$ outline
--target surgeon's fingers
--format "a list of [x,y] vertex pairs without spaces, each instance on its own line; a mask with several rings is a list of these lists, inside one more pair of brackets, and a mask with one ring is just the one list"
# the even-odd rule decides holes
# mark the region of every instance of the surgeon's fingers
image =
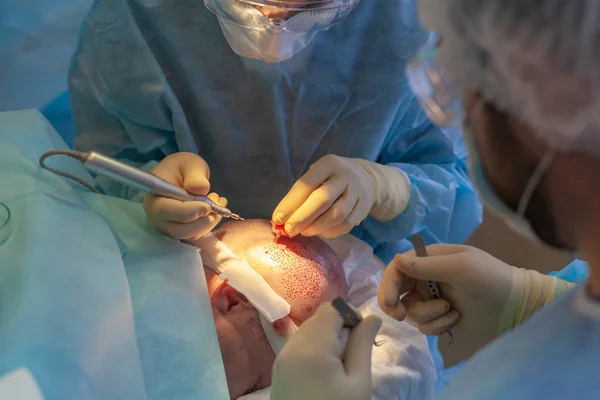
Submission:
[[150,171],[157,176],[167,181],[183,188],[189,192],[198,195],[206,195],[210,189],[209,178],[210,180],[210,170],[206,161],[196,154],[185,152],[180,152],[168,156]]
[[359,379],[371,376],[371,359],[373,344],[375,338],[382,324],[382,320],[378,316],[370,315],[361,322],[352,330],[346,347],[345,356],[345,367],[347,375]]
[[405,275],[418,280],[428,280],[449,283],[457,276],[457,270],[461,268],[464,264],[464,258],[462,252],[445,255],[431,255],[427,257],[418,257],[406,255],[402,255],[402,262],[397,264],[397,268],[401,270]]
[[[216,193],[212,193],[207,196],[207,197],[212,200],[216,202],[221,206],[223,207],[227,207],[228,203],[228,199],[225,197],[219,197]],[[213,197],[210,196],[212,195]]]
[[[344,193],[347,187],[345,179],[338,178],[329,180],[320,187],[311,193],[305,202],[298,207],[289,218],[285,224],[285,230],[290,236],[294,236],[300,233],[321,215],[327,211]],[[347,199],[345,208],[351,207],[354,204],[349,204],[352,199]],[[351,209],[346,212],[351,212]]]
[[319,236],[326,238],[335,238],[350,232],[353,228],[359,225],[368,215],[370,211],[371,206],[366,202],[359,200],[350,214],[346,218],[343,222],[326,231],[320,233]]
[[417,282],[403,273],[399,267],[404,261],[404,256],[397,254],[390,264],[385,269],[378,291],[378,300],[381,310],[391,317],[402,321],[406,316],[406,310],[404,306],[400,301],[400,295],[414,289]]
[[[221,218],[218,214],[211,213],[208,216],[200,218],[190,223],[180,223],[161,220],[162,221],[153,221],[151,216],[149,217],[158,230],[167,235],[183,240],[195,239],[203,236],[213,230],[216,225],[220,222]],[[227,199],[221,198],[215,193],[211,193],[208,197],[222,206],[227,206]]]
[[210,185],[209,181],[210,177],[210,171],[205,161],[202,158],[198,157],[194,158],[192,162],[186,162],[181,164],[180,168],[183,179],[183,188],[190,193],[197,195],[207,195],[210,190]]
[[312,236],[321,235],[325,232],[342,224],[353,211],[358,201],[358,197],[346,190],[332,205],[309,225],[299,233],[303,236]]
[[428,336],[434,336],[441,335],[447,332],[453,328],[460,320],[461,315],[458,311],[454,310],[430,322],[422,324],[417,324],[417,329],[422,333]]
[[222,217],[215,214],[211,214],[208,216],[197,220],[197,221],[190,223],[163,222],[155,225],[161,233],[165,234],[172,237],[183,240],[191,240],[199,238],[210,232],[220,221]]
[[406,310],[407,319],[418,324],[423,324],[428,323],[448,313],[450,309],[450,304],[446,301],[442,299],[423,301],[421,297],[415,292],[412,292],[403,297],[401,301]]
[[147,194],[144,197],[143,207],[146,213],[156,221],[162,220],[166,221],[184,223],[189,223],[206,216],[211,212],[210,206],[205,203],[197,201],[186,201],[184,202],[164,197]]
[[330,177],[332,172],[331,168],[322,166],[318,161],[309,168],[309,169],[292,187],[288,193],[281,201],[273,212],[272,220],[277,224],[284,224],[292,215],[309,197],[313,192],[317,189]]

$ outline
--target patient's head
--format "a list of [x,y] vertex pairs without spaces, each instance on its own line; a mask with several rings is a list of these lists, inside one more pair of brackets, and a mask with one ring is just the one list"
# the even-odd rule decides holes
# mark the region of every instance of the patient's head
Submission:
[[[269,284],[273,289],[291,305],[290,317],[298,326],[313,315],[319,305],[338,296],[347,298],[347,289],[341,262],[333,250],[320,239],[315,237],[275,238],[270,222],[262,220],[228,222],[214,233],[222,241],[240,258],[245,259]],[[234,398],[270,385],[271,369],[275,357],[260,323],[258,311],[240,294],[218,279],[212,271],[207,271],[207,277],[217,332],[223,356],[230,394]]]
[[291,305],[290,317],[298,326],[315,313],[315,307],[338,296],[346,297],[347,291],[342,264],[335,252],[324,242],[316,237],[282,237],[275,239],[270,222],[262,220],[251,220],[247,221],[233,221],[223,225],[215,234],[225,244],[240,258],[245,259],[255,271],[259,273],[279,295]]

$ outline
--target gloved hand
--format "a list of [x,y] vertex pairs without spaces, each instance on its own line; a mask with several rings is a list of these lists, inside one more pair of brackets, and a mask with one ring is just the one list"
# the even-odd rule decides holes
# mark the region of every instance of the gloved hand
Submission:
[[319,235],[326,238],[333,238],[349,232],[353,228],[361,223],[369,214],[379,221],[387,222],[395,218],[404,211],[409,201],[410,187],[407,177],[396,168],[375,163],[366,160],[327,155],[315,162],[309,169],[293,186],[274,211],[272,218],[275,224],[285,224],[285,231],[290,237],[295,235],[312,236]]
[[[343,328],[343,320],[330,303],[325,303],[318,310],[315,315],[306,321],[284,347],[274,363],[271,392],[271,400],[370,400],[372,391],[371,374],[371,359],[373,343],[382,322],[378,317],[370,316],[366,318],[350,332],[349,337],[343,333],[348,331]],[[344,338],[349,338],[345,346]]]
[[[206,203],[195,201],[184,202],[154,195],[145,194],[143,206],[149,221],[153,225],[163,234],[179,239],[195,239],[203,236],[208,233],[218,224],[221,218],[218,214],[211,214],[211,209]],[[208,165],[201,157],[195,154],[182,152],[170,155],[160,162],[151,172],[157,176],[186,190],[191,194],[200,195],[205,195],[209,192],[210,186],[209,180],[210,172]],[[227,198],[219,197],[216,193],[212,193],[207,196],[222,206],[227,206]]]
[[[452,328],[455,340],[453,348],[458,347],[459,354],[472,354],[498,336],[522,323],[542,307],[573,286],[564,281],[532,271],[513,267],[476,248],[458,245],[434,245],[427,248],[429,257],[419,258],[412,251],[395,257],[385,270],[378,294],[380,308],[391,317],[401,320],[405,318],[415,323],[420,331],[427,335],[441,335]],[[444,300],[430,300],[426,285],[427,280],[438,281]],[[406,296],[399,301],[399,295],[409,292]]]

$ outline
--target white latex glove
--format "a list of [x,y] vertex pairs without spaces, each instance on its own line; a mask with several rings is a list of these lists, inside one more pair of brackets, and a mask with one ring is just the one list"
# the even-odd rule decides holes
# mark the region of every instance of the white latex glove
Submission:
[[[385,313],[399,320],[406,318],[415,323],[420,331],[427,335],[441,335],[452,329],[454,336],[453,351],[471,355],[496,337],[520,324],[538,310],[571,287],[567,282],[532,271],[515,268],[476,248],[458,245],[434,245],[427,247],[429,257],[423,258],[416,257],[413,251],[395,257],[385,270],[378,294],[379,305]],[[426,280],[438,281],[444,300],[430,300],[426,286]],[[399,295],[409,292],[400,301]]]
[[[143,206],[148,218],[149,222],[163,234],[179,239],[195,239],[203,236],[211,231],[218,224],[221,219],[219,215],[211,213],[211,209],[206,203],[195,201],[182,201],[146,194],[144,198]],[[188,191],[189,193],[197,195],[207,195],[210,189],[210,171],[208,166],[202,158],[194,153],[182,153],[169,155],[157,165],[151,172],[157,176]],[[207,196],[222,206],[227,206],[227,198],[219,197],[216,193],[212,193]]]
[[315,162],[303,176],[297,181],[275,209],[272,219],[277,224],[284,224],[287,235],[320,236],[327,238],[334,238],[346,233],[359,224],[369,215],[382,222],[387,222],[399,216],[405,209],[409,201],[410,189],[408,178],[396,168],[375,163],[366,160],[327,155]]
[[373,343],[382,322],[378,317],[372,316],[367,317],[351,331],[346,345],[342,319],[330,303],[325,303],[318,310],[314,316],[307,320],[286,344],[277,358],[274,365],[270,400],[370,400],[372,391],[371,374],[371,359]]

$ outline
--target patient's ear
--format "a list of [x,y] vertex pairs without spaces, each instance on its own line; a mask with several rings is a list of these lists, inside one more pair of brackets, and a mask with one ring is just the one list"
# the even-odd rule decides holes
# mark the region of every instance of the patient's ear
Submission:
[[225,314],[242,311],[243,312],[247,311],[256,312],[256,310],[249,302],[246,297],[234,289],[229,286],[225,284],[224,286],[220,287],[221,290],[217,289],[215,293],[219,301],[216,302],[216,307],[221,313]]

